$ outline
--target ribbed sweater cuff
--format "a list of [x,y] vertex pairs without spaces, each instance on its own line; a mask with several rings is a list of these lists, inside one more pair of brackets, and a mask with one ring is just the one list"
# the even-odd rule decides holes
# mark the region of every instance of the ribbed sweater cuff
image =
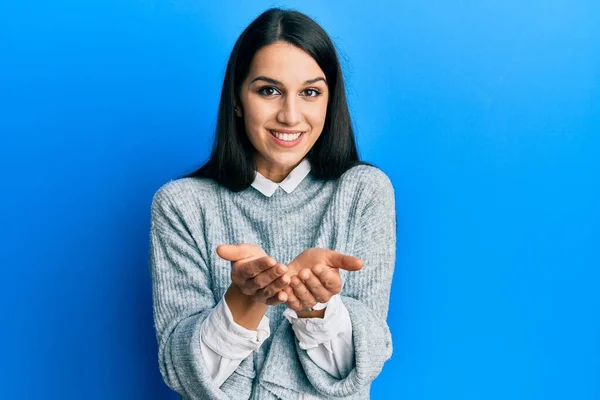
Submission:
[[178,391],[184,390],[186,398],[199,399],[209,398],[217,400],[229,400],[228,396],[215,385],[204,362],[203,356],[201,352],[200,340],[201,324],[210,311],[203,312],[203,313],[191,316],[181,321],[172,333],[166,346],[170,347],[168,352],[164,355],[163,359],[170,376],[176,377],[179,384]]
[[306,351],[297,346],[298,356],[309,381],[320,393],[330,396],[350,396],[365,389],[377,376],[381,370],[385,361],[391,357],[392,351],[391,337],[387,323],[362,302],[353,298],[342,296],[342,300],[345,304],[351,318],[353,330],[353,340],[355,351],[355,367],[346,378],[340,380],[335,378],[315,364]]

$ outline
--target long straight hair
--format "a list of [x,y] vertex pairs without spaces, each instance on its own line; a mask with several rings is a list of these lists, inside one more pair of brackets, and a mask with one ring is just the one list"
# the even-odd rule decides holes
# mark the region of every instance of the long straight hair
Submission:
[[323,130],[319,138],[306,155],[311,164],[311,172],[315,178],[326,180],[337,179],[350,168],[358,164],[373,165],[359,160],[350,114],[348,108],[342,72],[338,56],[332,41],[322,27],[309,17],[297,11],[272,8],[262,13],[244,30],[237,40],[229,58],[223,83],[212,151],[209,159],[201,168],[184,176],[210,178],[233,191],[240,191],[249,187],[255,178],[254,155],[256,151],[246,134],[243,119],[235,115],[235,104],[241,104],[239,97],[242,83],[249,72],[254,55],[263,47],[280,41],[289,43],[307,52],[317,63],[324,72],[330,93]]

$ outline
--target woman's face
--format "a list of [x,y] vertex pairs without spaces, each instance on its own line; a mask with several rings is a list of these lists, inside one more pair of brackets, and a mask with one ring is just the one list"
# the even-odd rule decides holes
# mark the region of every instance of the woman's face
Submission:
[[313,58],[303,50],[286,42],[276,42],[261,49],[255,54],[247,77],[242,84],[240,95],[241,107],[238,107],[237,117],[243,117],[246,132],[256,151],[254,160],[256,169],[264,176],[279,183],[305,156],[322,133],[325,120],[329,93],[324,73]]

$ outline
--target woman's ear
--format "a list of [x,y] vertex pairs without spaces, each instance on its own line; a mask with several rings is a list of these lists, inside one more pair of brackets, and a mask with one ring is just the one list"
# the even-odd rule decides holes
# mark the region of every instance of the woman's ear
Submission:
[[241,107],[239,107],[236,103],[235,108],[235,112],[237,116],[238,117],[242,117]]

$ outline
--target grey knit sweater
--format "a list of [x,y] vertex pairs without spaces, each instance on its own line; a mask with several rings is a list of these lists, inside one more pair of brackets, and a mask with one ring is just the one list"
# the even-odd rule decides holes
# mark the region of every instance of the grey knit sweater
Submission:
[[[235,193],[209,179],[183,178],[167,182],[155,194],[152,202],[149,261],[152,279],[154,320],[158,344],[159,369],[166,383],[184,399],[297,399],[301,392],[324,398],[368,399],[371,382],[375,379],[392,352],[391,336],[386,322],[391,284],[395,261],[396,221],[394,191],[390,180],[381,170],[361,164],[348,170],[337,180],[319,181],[310,173],[291,194],[279,189],[269,198],[252,187]],[[268,255],[285,265],[307,248],[314,247],[333,249],[363,259],[364,267],[358,272],[340,271],[343,282],[341,298],[349,312],[352,323],[355,354],[355,368],[344,379],[336,379],[316,365],[300,347],[289,322],[282,315],[286,304],[268,308],[271,334],[258,351],[248,356],[220,387],[213,384],[201,353],[200,328],[202,322],[222,297],[230,284],[231,263],[215,254],[218,244],[254,243],[260,245]]]

